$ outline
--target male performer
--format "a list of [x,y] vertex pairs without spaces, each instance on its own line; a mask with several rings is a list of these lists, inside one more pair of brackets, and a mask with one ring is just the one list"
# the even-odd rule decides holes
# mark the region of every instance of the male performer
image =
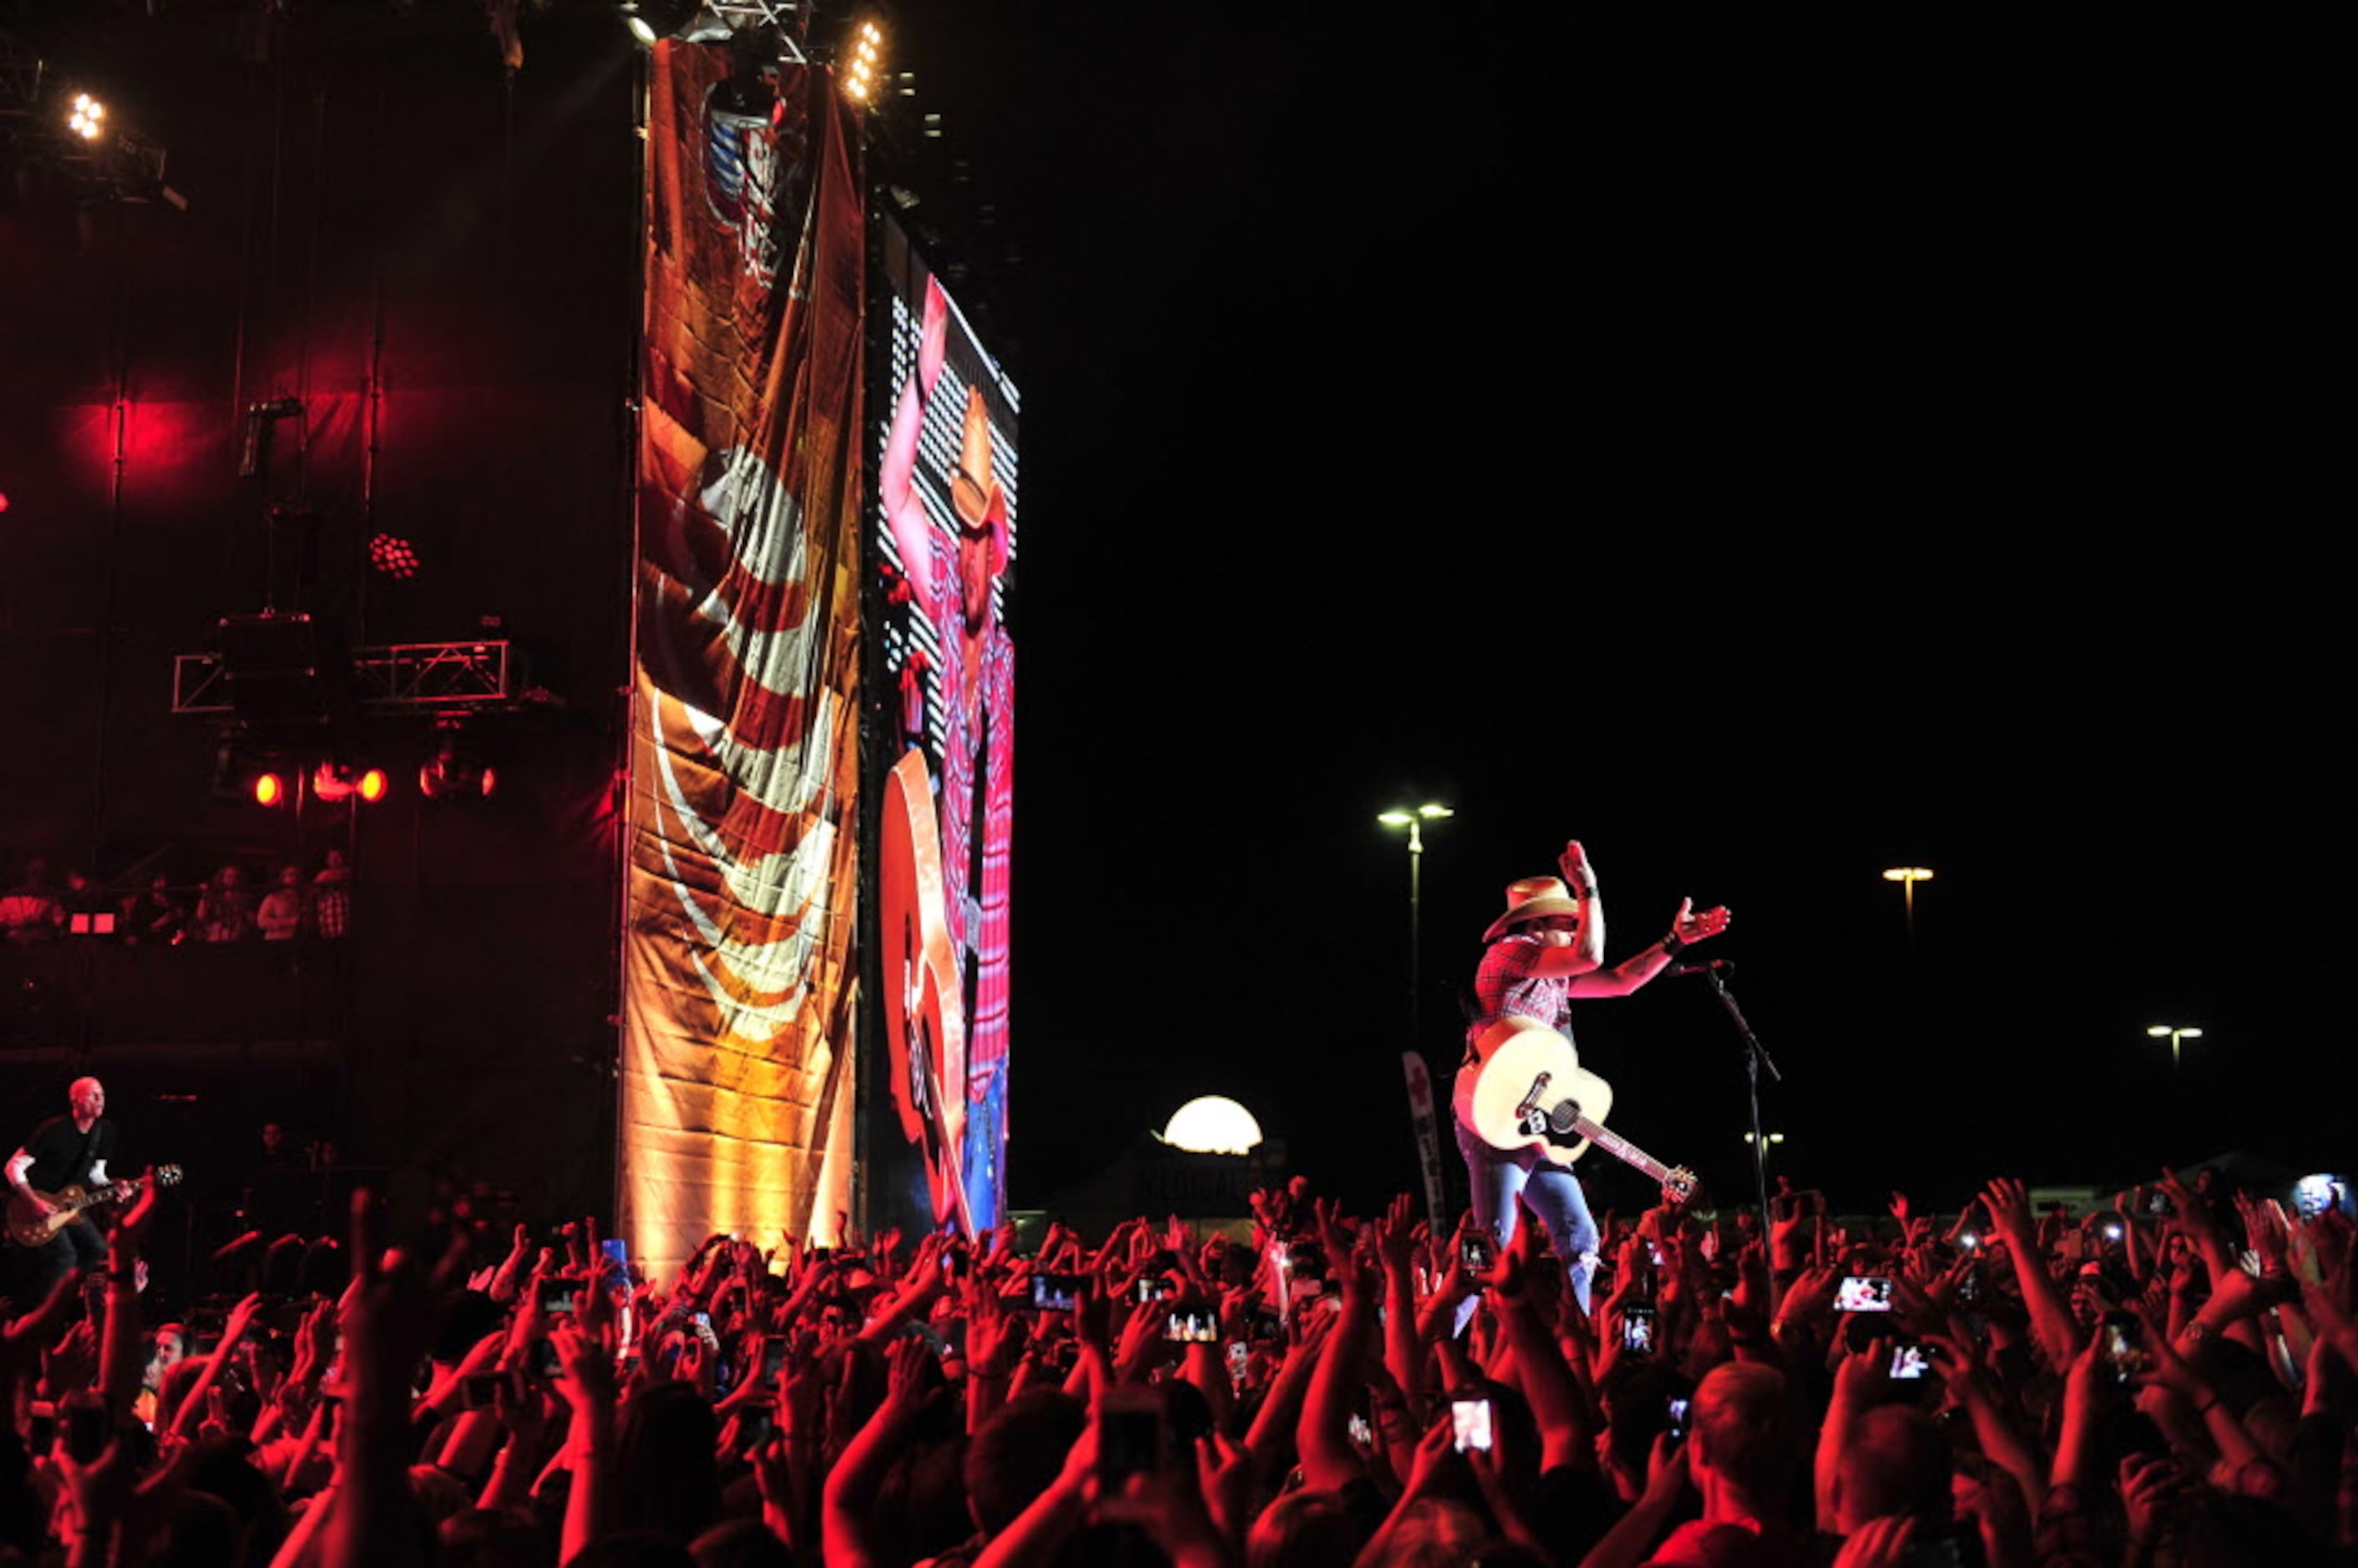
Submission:
[[[882,499],[914,608],[930,624],[937,642],[936,697],[946,719],[937,770],[945,921],[959,968],[965,1022],[963,1172],[968,1209],[978,1227],[989,1230],[1001,1215],[1008,1038],[1013,641],[995,608],[994,589],[1011,568],[1011,518],[982,386],[969,382],[964,388],[957,454],[945,473],[954,533],[936,525],[916,482],[923,429],[938,389],[946,362],[951,306],[937,279],[927,280],[915,373],[901,390],[878,477]],[[924,704],[911,709],[912,741],[923,746]]]
[[[1474,979],[1478,1011],[1469,1028],[1464,1072],[1478,1070],[1485,1036],[1503,1018],[1530,1019],[1570,1037],[1569,1000],[1627,996],[1654,979],[1683,946],[1725,931],[1730,919],[1725,907],[1694,914],[1691,900],[1682,900],[1668,936],[1613,968],[1603,969],[1604,918],[1595,874],[1579,842],[1570,841],[1558,862],[1563,878],[1527,878],[1509,884],[1508,910],[1484,933],[1487,946]],[[1569,1167],[1549,1161],[1534,1147],[1508,1152],[1491,1147],[1461,1121],[1455,1134],[1468,1168],[1475,1217],[1505,1245],[1517,1224],[1516,1195],[1522,1193],[1543,1222],[1583,1308],[1586,1308],[1598,1235],[1578,1181]]]
[[[44,1120],[5,1165],[9,1185],[39,1213],[53,1213],[55,1208],[34,1190],[55,1192],[70,1184],[91,1188],[107,1182],[106,1163],[114,1144],[114,1126],[103,1118],[105,1093],[98,1079],[85,1076],[69,1086],[69,1113]],[[30,1249],[34,1276],[26,1282],[28,1302],[41,1301],[59,1277],[75,1267],[94,1271],[105,1265],[106,1250],[103,1236],[88,1219],[79,1216],[60,1228],[45,1246]]]

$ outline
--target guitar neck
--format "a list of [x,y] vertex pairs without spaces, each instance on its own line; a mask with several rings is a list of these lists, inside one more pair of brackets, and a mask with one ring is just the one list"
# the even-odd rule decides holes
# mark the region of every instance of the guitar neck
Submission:
[[1660,1184],[1669,1182],[1672,1175],[1671,1169],[1621,1136],[1585,1116],[1575,1118],[1574,1129],[1595,1146],[1604,1150]]

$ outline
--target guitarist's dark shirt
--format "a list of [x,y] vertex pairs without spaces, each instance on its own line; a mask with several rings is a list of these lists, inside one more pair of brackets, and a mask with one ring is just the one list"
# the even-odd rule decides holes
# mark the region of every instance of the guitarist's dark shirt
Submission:
[[44,1193],[56,1193],[68,1184],[86,1184],[92,1164],[109,1159],[114,1142],[112,1123],[103,1117],[94,1122],[86,1135],[78,1130],[70,1116],[60,1115],[41,1122],[23,1147],[33,1158],[26,1178],[28,1185]]

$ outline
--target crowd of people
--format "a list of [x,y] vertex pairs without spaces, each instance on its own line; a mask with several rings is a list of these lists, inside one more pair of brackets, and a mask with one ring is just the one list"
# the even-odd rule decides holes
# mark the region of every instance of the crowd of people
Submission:
[[365,1203],[346,1246],[272,1249],[289,1267],[216,1323],[145,1324],[138,1256],[158,1203],[152,1190],[113,1227],[103,1265],[14,1314],[0,1341],[16,1442],[0,1447],[0,1548],[26,1561],[211,1568],[439,1563],[473,1568],[1099,1564],[1715,1564],[2266,1565],[2349,1562],[2358,1543],[2358,1336],[2350,1220],[2165,1181],[2082,1220],[2034,1213],[2019,1183],[1997,1179],[1961,1215],[1929,1216],[1895,1195],[1887,1222],[1840,1227],[1812,1194],[1781,1193],[1768,1214],[1707,1217],[1676,1206],[1601,1218],[1591,1310],[1583,1310],[1540,1222],[1497,1247],[1479,1227],[1430,1228],[1406,1199],[1358,1217],[1296,1185],[1259,1196],[1249,1241],[1139,1218],[1092,1239],[1052,1225],[1038,1244],[884,1234],[830,1249],[716,1235],[684,1266],[644,1277],[585,1225],[537,1240],[445,1220],[429,1239],[389,1251]]
[[238,862],[224,863],[200,887],[185,888],[160,872],[120,887],[99,884],[77,869],[55,882],[45,860],[32,857],[0,899],[0,942],[23,947],[78,935],[150,945],[342,938],[352,930],[352,890],[350,861],[342,849],[328,849],[311,871],[289,861],[263,875]]

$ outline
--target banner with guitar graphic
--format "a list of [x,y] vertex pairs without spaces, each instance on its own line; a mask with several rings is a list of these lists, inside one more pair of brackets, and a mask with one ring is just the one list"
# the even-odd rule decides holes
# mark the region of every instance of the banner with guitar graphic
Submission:
[[650,69],[644,369],[639,460],[636,663],[632,717],[619,1134],[622,1233],[652,1269],[670,1266],[715,1232],[739,1232],[766,1249],[784,1232],[828,1242],[850,1197],[860,673],[859,541],[864,240],[855,141],[826,71],[782,67],[774,81],[732,78],[726,47],[661,43]]

